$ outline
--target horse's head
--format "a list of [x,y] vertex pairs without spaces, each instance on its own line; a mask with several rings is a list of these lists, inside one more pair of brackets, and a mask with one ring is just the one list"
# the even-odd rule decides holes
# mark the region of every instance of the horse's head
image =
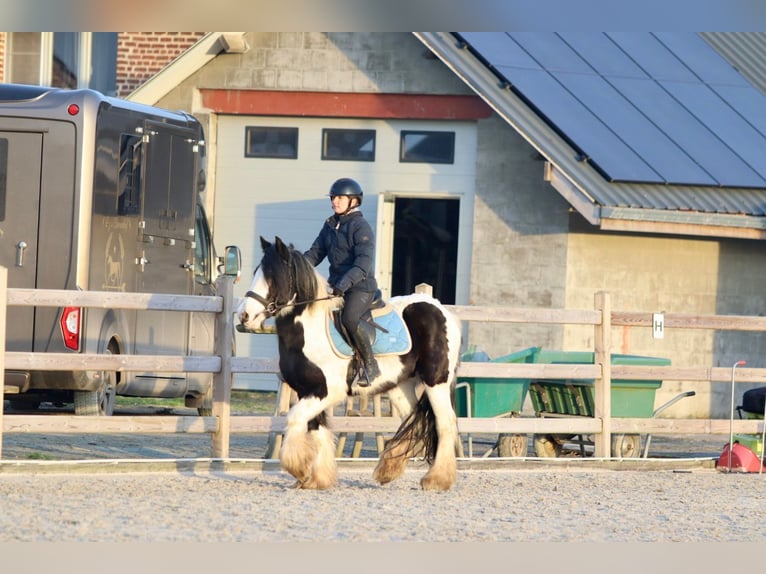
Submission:
[[262,259],[257,267],[248,291],[237,309],[237,314],[241,324],[247,330],[261,330],[264,319],[285,312],[293,312],[298,305],[293,305],[296,301],[309,301],[316,298],[317,283],[313,269],[307,260],[291,245],[287,245],[277,236],[273,244],[260,236],[260,241],[263,252]]

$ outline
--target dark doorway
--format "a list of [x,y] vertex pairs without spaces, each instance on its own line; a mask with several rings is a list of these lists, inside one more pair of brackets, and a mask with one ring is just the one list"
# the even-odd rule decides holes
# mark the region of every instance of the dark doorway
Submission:
[[445,304],[455,304],[459,215],[459,199],[431,199],[397,197],[395,201],[394,232],[391,291],[393,296],[413,293],[416,285],[426,283],[432,286],[434,296]]

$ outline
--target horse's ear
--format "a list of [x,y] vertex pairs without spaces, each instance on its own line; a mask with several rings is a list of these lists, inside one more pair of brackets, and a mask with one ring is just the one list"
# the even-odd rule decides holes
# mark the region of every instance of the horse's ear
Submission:
[[266,240],[263,236],[260,236],[260,240],[261,246],[264,251],[268,249],[271,245],[271,243]]
[[282,241],[280,237],[277,236],[275,239],[275,244],[277,251],[282,259],[286,261],[290,258],[290,251],[286,244]]

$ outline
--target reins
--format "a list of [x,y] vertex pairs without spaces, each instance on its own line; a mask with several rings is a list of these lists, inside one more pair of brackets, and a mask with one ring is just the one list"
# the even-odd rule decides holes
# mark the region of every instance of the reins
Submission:
[[270,302],[260,295],[252,291],[247,291],[244,296],[250,298],[254,299],[264,306],[264,310],[262,312],[272,316],[281,310],[288,307],[302,305],[316,302],[329,300],[338,298],[339,297],[330,296],[300,301],[292,301],[279,305],[274,301]]

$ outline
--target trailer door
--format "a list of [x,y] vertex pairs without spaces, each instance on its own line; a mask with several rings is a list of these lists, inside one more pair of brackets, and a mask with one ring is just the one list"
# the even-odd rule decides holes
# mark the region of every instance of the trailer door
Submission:
[[[141,244],[141,263],[137,277],[137,292],[191,295],[194,286],[193,268],[194,212],[196,201],[196,142],[193,131],[175,126],[145,122],[146,141],[144,169],[142,176],[142,204],[143,238]],[[161,354],[171,355],[188,354],[190,313],[175,311],[142,311],[136,314],[135,353],[140,354]],[[135,374],[136,381],[151,380],[154,387],[153,393],[168,396],[179,396],[186,391],[186,373],[139,373]]]
[[143,204],[144,233],[153,236],[191,241],[194,236],[196,193],[197,142],[194,131],[175,126],[159,124],[155,122],[146,122],[145,131],[148,135],[146,154],[144,180],[145,190]]
[[[0,131],[0,263],[8,268],[8,288],[35,288],[37,281],[38,220],[40,208],[42,148],[42,133]],[[26,352],[33,351],[32,346],[34,327],[34,306],[8,306],[6,350]]]

